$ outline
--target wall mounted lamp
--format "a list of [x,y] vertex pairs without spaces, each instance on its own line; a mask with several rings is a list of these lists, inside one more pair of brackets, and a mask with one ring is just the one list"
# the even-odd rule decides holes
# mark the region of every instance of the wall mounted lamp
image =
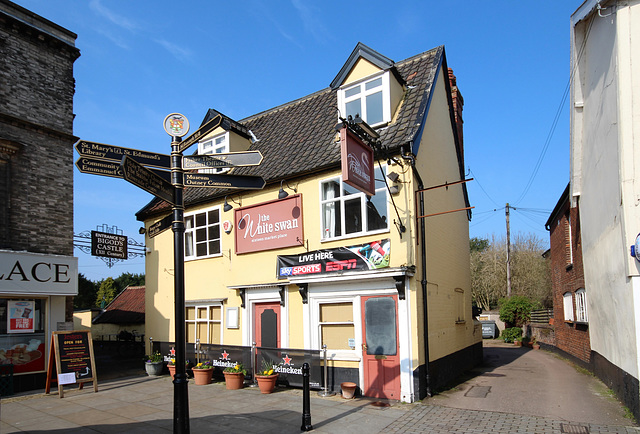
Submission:
[[[285,191],[283,187],[283,183],[285,183],[285,179],[281,181],[281,186],[278,195],[278,199],[282,199],[286,198],[289,194]],[[295,193],[297,193],[297,189],[295,187],[293,188],[289,186],[288,181],[286,184],[287,188],[291,190]]]
[[387,176],[388,179],[392,181],[390,182],[396,183],[398,180],[400,176],[398,173],[394,172],[390,172]]
[[[223,207],[223,211],[226,212],[227,212],[233,209],[233,206],[229,204],[227,200],[229,196],[225,196],[225,199]],[[241,206],[241,203],[237,202],[231,198],[230,199],[230,200],[240,206]]]

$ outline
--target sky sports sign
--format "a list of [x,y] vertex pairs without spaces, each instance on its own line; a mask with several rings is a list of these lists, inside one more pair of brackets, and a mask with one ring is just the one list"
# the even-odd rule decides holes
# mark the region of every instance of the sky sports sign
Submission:
[[304,275],[315,275],[337,273],[347,271],[368,270],[388,267],[390,255],[390,239],[385,239],[364,244],[334,249],[327,249],[308,252],[300,255],[278,255],[277,260],[277,279],[283,279]]

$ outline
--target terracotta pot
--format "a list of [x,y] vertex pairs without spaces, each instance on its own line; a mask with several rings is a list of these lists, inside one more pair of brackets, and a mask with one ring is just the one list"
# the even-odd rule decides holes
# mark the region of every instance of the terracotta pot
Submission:
[[174,377],[175,378],[176,365],[168,365],[169,372],[173,381]]
[[279,375],[277,373],[272,375],[256,375],[256,379],[261,392],[261,393],[266,394],[272,393],[275,387],[276,382]]
[[539,350],[540,348],[540,344],[532,344],[532,348],[535,350]]
[[240,373],[236,373],[224,372],[226,387],[226,389],[230,390],[234,390],[243,388],[244,382],[244,374]]
[[354,398],[355,392],[357,387],[356,383],[350,382],[343,382],[342,384],[341,382],[342,397],[346,399],[350,399]]
[[207,369],[193,369],[193,373],[194,379],[196,385],[203,385],[210,384],[212,380],[213,368]]

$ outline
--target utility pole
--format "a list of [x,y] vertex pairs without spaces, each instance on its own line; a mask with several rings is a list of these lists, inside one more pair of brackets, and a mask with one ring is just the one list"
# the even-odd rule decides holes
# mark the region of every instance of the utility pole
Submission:
[[506,267],[507,289],[507,297],[511,297],[511,280],[510,257],[510,208],[509,203],[506,203],[505,211],[506,217]]

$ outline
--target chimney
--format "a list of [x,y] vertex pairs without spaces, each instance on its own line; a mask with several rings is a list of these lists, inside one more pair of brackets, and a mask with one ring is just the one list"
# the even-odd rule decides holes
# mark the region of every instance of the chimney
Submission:
[[454,113],[454,117],[458,138],[458,144],[461,158],[464,162],[463,131],[463,123],[462,114],[464,102],[463,98],[456,84],[456,78],[453,72],[452,68],[448,68],[449,79],[450,83],[452,100]]

